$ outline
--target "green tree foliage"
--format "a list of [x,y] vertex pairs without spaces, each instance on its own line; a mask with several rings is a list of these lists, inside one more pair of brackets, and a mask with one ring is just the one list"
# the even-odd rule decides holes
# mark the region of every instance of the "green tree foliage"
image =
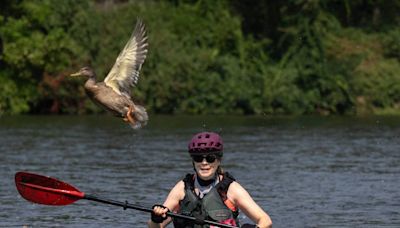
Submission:
[[398,112],[400,105],[400,56],[399,1],[368,1],[364,0],[348,1],[297,0],[277,1],[247,1],[243,0],[223,1],[202,0],[140,1],[91,1],[22,0],[18,1],[5,1],[0,11],[0,113],[88,113],[101,111],[85,96],[82,86],[83,79],[68,79],[67,75],[85,65],[92,65],[101,80],[105,77],[130,35],[138,17],[143,18],[147,26],[149,38],[149,53],[142,70],[138,88],[132,91],[138,103],[144,103],[148,110],[157,113],[219,114],[226,113],[249,114],[341,114]]
[[[71,99],[75,94],[70,93],[69,86],[64,87],[60,83],[64,77],[68,68],[79,58],[88,54],[73,34],[74,25],[80,21],[79,17],[84,8],[89,8],[89,3],[82,1],[54,1],[50,0],[40,1],[29,1],[21,1],[17,4],[13,1],[9,1],[7,14],[2,17],[0,31],[2,44],[1,65],[0,74],[2,82],[0,86],[0,112],[5,113],[38,112],[45,111],[59,111],[59,101]],[[85,28],[78,32],[84,32]]]

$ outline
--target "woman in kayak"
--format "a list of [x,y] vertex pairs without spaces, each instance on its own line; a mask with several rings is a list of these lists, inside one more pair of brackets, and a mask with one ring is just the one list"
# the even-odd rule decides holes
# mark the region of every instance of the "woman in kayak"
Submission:
[[259,227],[261,228],[272,227],[272,222],[269,216],[261,207],[257,205],[249,194],[228,172],[224,172],[221,167],[221,161],[223,154],[223,143],[221,138],[218,134],[211,132],[202,132],[194,136],[188,145],[189,153],[191,157],[195,172],[195,174],[187,174],[185,178],[177,183],[170,192],[163,205],[154,205],[151,219],[148,223],[149,228],[165,227],[172,221],[176,228],[203,227],[188,220],[180,219],[171,219],[165,214],[170,211],[197,218],[201,220],[208,220],[235,226],[239,226],[238,218],[239,210],[243,212],[258,226],[242,226],[245,227]]

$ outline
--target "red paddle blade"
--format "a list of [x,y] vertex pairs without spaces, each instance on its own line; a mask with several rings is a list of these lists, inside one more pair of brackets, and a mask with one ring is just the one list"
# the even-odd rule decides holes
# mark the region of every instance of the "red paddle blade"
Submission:
[[21,196],[27,200],[35,203],[49,205],[58,205],[58,206],[70,204],[80,199],[83,199],[85,194],[74,187],[68,184],[51,177],[44,176],[32,173],[24,172],[18,172],[15,176],[15,181],[17,189]]

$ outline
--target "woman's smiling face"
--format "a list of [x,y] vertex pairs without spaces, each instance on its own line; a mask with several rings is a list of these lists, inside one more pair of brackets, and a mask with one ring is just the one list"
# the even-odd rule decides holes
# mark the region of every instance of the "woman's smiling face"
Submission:
[[213,162],[206,161],[209,160],[205,155],[200,163],[198,158],[196,162],[193,158],[192,160],[193,160],[194,167],[198,176],[199,177],[203,180],[209,180],[213,178],[214,178],[215,174],[216,173],[221,161],[220,162],[220,158],[216,157]]

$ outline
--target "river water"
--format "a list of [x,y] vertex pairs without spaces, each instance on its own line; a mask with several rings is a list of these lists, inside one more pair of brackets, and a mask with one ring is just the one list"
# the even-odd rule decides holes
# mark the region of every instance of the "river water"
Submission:
[[[256,117],[151,116],[148,126],[138,131],[134,131],[117,119],[107,116],[76,117],[72,116],[29,116],[25,117],[0,117],[0,227],[144,227],[149,217],[148,213],[82,200],[67,206],[47,206],[30,203],[22,198],[15,189],[14,176],[17,171],[28,171],[55,177],[68,183],[89,194],[149,207],[155,203],[162,203],[169,190],[186,173],[192,171],[191,163],[186,151],[187,143],[193,133],[204,130],[219,131],[225,140],[225,151],[223,161],[224,169],[230,172],[249,192],[258,204],[268,212],[274,223],[274,227],[400,227],[400,117],[371,117],[367,118],[321,117],[282,118]],[[250,221],[242,214],[240,218],[244,222]]]

